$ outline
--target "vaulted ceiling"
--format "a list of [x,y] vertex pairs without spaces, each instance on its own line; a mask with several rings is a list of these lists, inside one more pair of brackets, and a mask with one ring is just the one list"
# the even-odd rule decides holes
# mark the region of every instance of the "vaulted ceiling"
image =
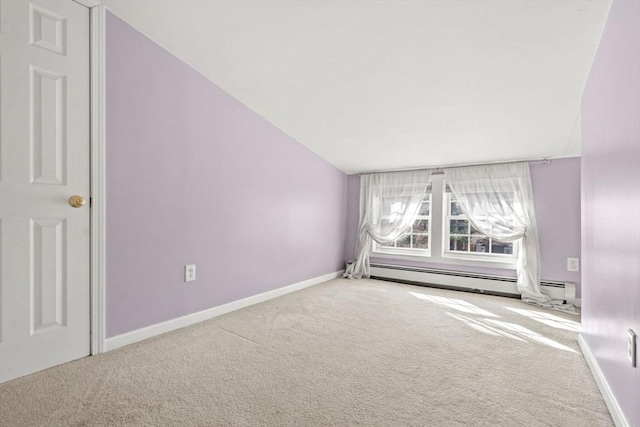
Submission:
[[611,4],[611,0],[330,1],[103,0],[109,9],[285,132],[346,173],[505,161],[580,156],[580,99]]

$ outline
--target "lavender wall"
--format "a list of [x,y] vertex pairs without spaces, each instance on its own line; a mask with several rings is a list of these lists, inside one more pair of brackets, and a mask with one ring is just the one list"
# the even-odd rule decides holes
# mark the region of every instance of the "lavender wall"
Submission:
[[[541,253],[541,269],[542,279],[548,280],[569,281],[576,283],[577,297],[581,296],[580,283],[580,273],[566,271],[566,257],[580,257],[580,158],[569,158],[553,160],[551,164],[545,165],[539,162],[532,163],[530,167],[538,227]],[[359,205],[359,176],[352,175],[348,177],[348,193],[347,238],[345,253],[348,260],[354,259],[356,237],[357,233]],[[372,262],[378,262],[390,264],[445,269],[515,277],[515,270],[473,267],[460,265],[440,264],[431,262],[409,261],[393,259],[372,258]]]
[[618,1],[613,2],[605,29],[583,96],[582,191],[582,213],[583,217],[582,244],[584,261],[583,276],[583,337],[594,355],[630,426],[640,426],[640,367],[632,368],[626,358],[626,334],[630,327],[640,336],[640,5],[639,1]]
[[546,165],[539,162],[531,163],[530,168],[538,228],[541,258],[541,279],[567,281],[576,283],[577,297],[581,296],[581,272],[567,272],[567,257],[581,257],[581,184],[580,180],[581,172],[580,158],[554,159],[551,164]]
[[[107,333],[109,337],[342,269],[344,257],[347,181],[345,175],[273,126],[196,72],[112,14],[107,17],[107,270]],[[197,264],[197,281],[186,285],[183,281],[183,266],[189,263]]]

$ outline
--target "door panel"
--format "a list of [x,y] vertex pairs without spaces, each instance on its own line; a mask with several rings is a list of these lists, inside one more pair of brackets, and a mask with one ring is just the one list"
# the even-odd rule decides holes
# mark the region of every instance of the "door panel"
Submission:
[[67,201],[71,195],[80,195],[89,201],[89,84],[89,9],[70,0],[1,0],[0,5],[0,260],[0,381],[8,380],[88,355],[90,351],[89,205],[73,209]]
[[31,273],[31,334],[51,328],[66,326],[67,312],[66,287],[66,258],[65,254],[66,242],[65,219],[36,220],[31,219]]
[[65,157],[66,147],[66,76],[58,75],[36,67],[32,66],[30,70],[31,104],[31,182],[45,184],[65,184],[64,176],[66,171]]

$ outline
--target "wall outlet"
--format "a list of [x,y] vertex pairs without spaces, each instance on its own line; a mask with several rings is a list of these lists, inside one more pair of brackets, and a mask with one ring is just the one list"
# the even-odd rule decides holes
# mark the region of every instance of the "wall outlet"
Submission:
[[185,282],[189,282],[197,280],[196,279],[196,266],[195,264],[191,264],[189,265],[185,265],[185,271],[184,269],[185,279],[184,277]]
[[637,363],[636,348],[636,335],[633,330],[629,329],[628,332],[628,359],[632,367],[636,367]]
[[579,258],[567,258],[567,271],[573,272],[577,272],[580,271],[579,264]]

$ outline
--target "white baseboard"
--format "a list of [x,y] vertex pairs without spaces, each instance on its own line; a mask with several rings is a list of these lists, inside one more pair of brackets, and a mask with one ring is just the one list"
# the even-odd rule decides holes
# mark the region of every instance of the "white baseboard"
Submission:
[[342,276],[344,270],[343,270],[317,277],[280,288],[255,295],[219,306],[208,309],[135,330],[130,332],[113,337],[107,339],[105,343],[105,351],[109,351],[159,335],[192,325],[224,314],[266,301],[277,297],[322,283]]
[[584,357],[599,388],[614,422],[617,427],[630,427],[630,425],[627,421],[604,375],[599,366],[595,357],[581,334],[578,336],[578,342]]

